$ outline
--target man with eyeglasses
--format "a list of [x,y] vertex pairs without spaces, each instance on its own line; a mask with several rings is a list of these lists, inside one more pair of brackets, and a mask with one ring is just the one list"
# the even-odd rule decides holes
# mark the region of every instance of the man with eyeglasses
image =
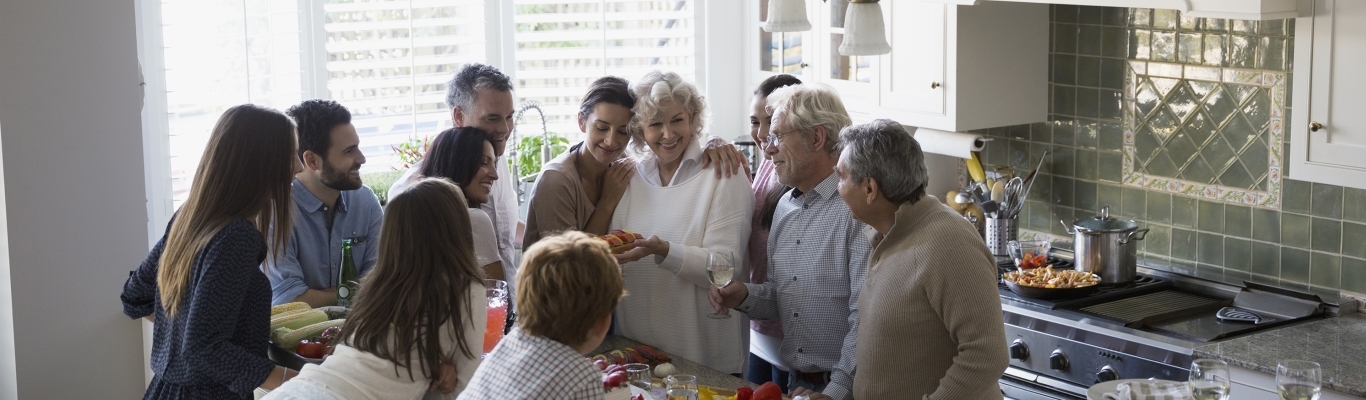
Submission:
[[827,85],[803,84],[776,89],[767,99],[773,118],[771,133],[761,145],[773,163],[780,182],[793,188],[780,199],[773,217],[768,244],[769,260],[767,282],[760,284],[734,283],[722,289],[711,289],[710,298],[716,309],[732,308],[759,320],[781,317],[784,335],[779,357],[791,368],[789,387],[793,394],[814,393],[813,398],[849,399],[853,385],[858,318],[857,307],[860,291],[864,284],[870,245],[862,233],[867,226],[854,218],[848,206],[837,193],[838,178],[833,171],[839,156],[839,132],[852,123],[837,93]]

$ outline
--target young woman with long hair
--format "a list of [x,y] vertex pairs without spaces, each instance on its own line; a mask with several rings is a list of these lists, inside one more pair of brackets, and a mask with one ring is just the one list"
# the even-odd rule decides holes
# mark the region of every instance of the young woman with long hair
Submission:
[[[754,213],[751,220],[751,229],[748,245],[749,282],[757,284],[767,281],[768,267],[768,237],[778,201],[791,188],[778,182],[775,166],[765,153],[751,184],[754,197]],[[781,363],[779,356],[783,335],[781,322],[779,318],[764,320],[751,320],[750,351],[746,376],[749,381],[756,384],[774,382],[786,393],[788,373],[786,366]],[[750,138],[762,149],[770,131],[772,116],[767,106],[767,97],[779,88],[803,83],[798,78],[787,74],[778,74],[765,79],[755,90],[751,99]]]
[[176,213],[165,235],[128,279],[121,296],[125,314],[133,318],[147,318],[154,321],[154,342],[150,360],[155,374],[143,399],[251,399],[256,387],[273,388],[280,385],[289,371],[268,360],[271,287],[259,266],[267,258],[279,255],[291,232],[291,180],[301,168],[295,152],[296,144],[293,122],[276,110],[243,104],[229,109],[217,121],[197,169],[188,199]]
[[594,81],[582,99],[578,115],[578,126],[585,135],[585,139],[545,164],[528,197],[528,212],[522,248],[528,248],[542,237],[559,231],[576,230],[598,235],[607,233],[613,213],[625,190],[635,167],[633,160],[625,155],[625,149],[630,140],[629,126],[635,101],[632,97],[627,80],[614,76],[605,76]]
[[492,185],[500,178],[496,171],[496,158],[490,133],[477,127],[459,127],[445,130],[435,137],[424,158],[422,176],[427,177],[445,178],[461,189],[468,205],[477,261],[489,279],[505,280],[516,275],[511,265],[503,265],[499,257],[494,228],[490,216],[479,207],[489,201]]
[[[377,265],[361,282],[362,288],[340,333],[341,342],[321,365],[305,365],[298,376],[264,398],[273,399],[419,399],[431,389],[446,385],[440,390],[453,399],[470,380],[478,364],[486,315],[484,311],[485,292],[481,274],[475,262],[468,207],[461,190],[446,180],[426,178],[413,184],[388,202],[382,227]],[[458,375],[449,374],[452,366]],[[451,379],[457,377],[452,391]]]

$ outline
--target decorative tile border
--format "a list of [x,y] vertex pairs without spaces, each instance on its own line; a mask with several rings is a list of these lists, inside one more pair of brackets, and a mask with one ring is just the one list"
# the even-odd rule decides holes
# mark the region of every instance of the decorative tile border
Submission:
[[[1129,60],[1130,69],[1126,77],[1124,94],[1123,185],[1141,187],[1151,190],[1231,203],[1268,208],[1279,208],[1281,202],[1282,172],[1286,86],[1286,74],[1277,72],[1214,67],[1134,60]],[[1138,126],[1136,92],[1140,78],[1148,76],[1243,85],[1260,86],[1269,90],[1271,101],[1270,119],[1267,139],[1268,155],[1267,190],[1260,191],[1196,182],[1161,176],[1152,176],[1137,170],[1138,159],[1136,154],[1135,137]]]

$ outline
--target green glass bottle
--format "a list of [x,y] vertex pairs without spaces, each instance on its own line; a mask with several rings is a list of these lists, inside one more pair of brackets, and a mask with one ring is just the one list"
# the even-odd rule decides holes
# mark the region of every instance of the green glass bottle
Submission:
[[355,297],[359,287],[356,267],[352,257],[353,239],[345,239],[342,243],[342,254],[341,267],[338,274],[337,285],[337,305],[350,308]]

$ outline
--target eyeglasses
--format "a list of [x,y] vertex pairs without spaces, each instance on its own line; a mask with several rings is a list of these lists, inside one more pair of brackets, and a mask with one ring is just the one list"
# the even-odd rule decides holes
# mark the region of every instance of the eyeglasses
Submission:
[[776,133],[770,133],[766,139],[766,143],[776,147],[780,145],[781,140],[783,136],[786,136],[799,131],[799,129],[794,129],[789,131],[775,134]]

